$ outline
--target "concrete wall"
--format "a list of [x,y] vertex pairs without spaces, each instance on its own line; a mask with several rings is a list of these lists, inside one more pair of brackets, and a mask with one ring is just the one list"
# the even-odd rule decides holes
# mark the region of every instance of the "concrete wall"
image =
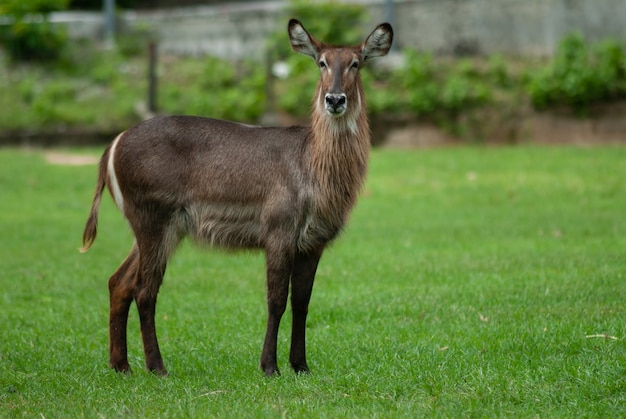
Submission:
[[542,56],[551,55],[559,41],[563,36],[575,30],[581,31],[589,41],[594,41],[608,37],[612,37],[626,41],[626,0],[422,0],[418,1],[398,3],[396,17],[401,42],[406,46],[443,53],[503,53],[519,55]]
[[[553,53],[558,42],[563,36],[575,30],[581,31],[589,41],[595,41],[608,37],[626,41],[626,0],[423,0],[405,1],[394,1],[392,20],[396,35],[396,45],[402,48],[408,47],[443,54],[457,55],[499,53],[532,56],[545,56]],[[150,28],[159,38],[161,51],[188,54],[210,54],[230,58],[250,57],[263,58],[266,37],[286,25],[286,1],[227,4],[216,6],[191,7],[158,11],[124,12],[119,15],[120,27]],[[67,25],[72,36],[101,36],[103,29],[103,16],[92,13],[61,13],[53,15],[53,20]],[[363,4],[370,10],[370,22],[363,29],[364,34],[377,23],[387,19],[384,0],[354,1]]]

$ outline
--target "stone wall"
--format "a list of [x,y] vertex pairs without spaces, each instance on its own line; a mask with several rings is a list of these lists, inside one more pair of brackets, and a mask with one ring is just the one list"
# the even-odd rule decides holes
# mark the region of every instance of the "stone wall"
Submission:
[[595,41],[608,37],[626,40],[626,0],[620,0],[421,0],[410,2],[401,2],[396,6],[397,25],[400,39],[403,45],[425,50],[449,54],[500,53],[528,56],[547,56],[552,54],[561,38],[572,31],[581,31],[588,40]]
[[[582,32],[588,40],[595,41],[608,37],[626,40],[626,0],[435,0],[393,1],[393,14],[389,17],[384,0],[358,0],[369,9],[370,21],[363,29],[364,34],[376,24],[384,20],[392,20],[396,35],[396,46],[400,48],[408,47],[437,53],[458,55],[500,53],[529,56],[547,56],[553,53],[558,42],[564,35],[576,30]],[[287,0],[246,3],[226,3],[219,5],[138,12],[128,11],[119,13],[118,24],[120,28],[149,28],[158,37],[161,51],[185,54],[210,54],[227,58],[249,57],[258,59],[263,57],[266,37],[286,25],[287,15],[286,10]],[[95,37],[103,35],[103,15],[96,13],[71,13],[53,14],[53,21],[67,25],[72,37]]]

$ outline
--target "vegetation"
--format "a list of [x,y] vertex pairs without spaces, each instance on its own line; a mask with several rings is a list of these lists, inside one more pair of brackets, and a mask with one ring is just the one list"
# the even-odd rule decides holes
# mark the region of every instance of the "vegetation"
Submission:
[[609,40],[593,45],[587,44],[580,33],[574,33],[561,41],[555,57],[550,63],[531,75],[528,90],[532,103],[541,110],[554,105],[569,105],[580,111],[586,111],[590,104],[600,102],[626,98],[626,55],[623,48],[615,41]]
[[[41,151],[0,150],[0,181],[4,195],[0,203],[0,228],[6,241],[0,252],[0,296],[3,326],[0,330],[0,410],[3,417],[494,417],[618,417],[626,415],[625,274],[626,223],[623,214],[626,203],[626,147],[567,148],[453,148],[423,151],[374,151],[367,186],[346,231],[323,258],[312,299],[308,328],[311,375],[295,376],[287,367],[290,316],[285,317],[279,341],[279,360],[284,376],[266,380],[257,366],[266,316],[263,258],[259,253],[229,254],[183,246],[169,266],[158,305],[157,325],[170,376],[161,379],[144,371],[136,309],[131,310],[128,345],[134,376],[117,375],[107,368],[108,278],[133,243],[126,224],[108,197],[103,203],[99,238],[88,254],[77,253],[95,181],[96,166],[50,166]],[[95,157],[101,150],[79,150]]]
[[217,118],[250,122],[256,122],[262,117],[265,111],[266,78],[262,67],[255,63],[245,61],[234,63],[210,57],[199,59],[188,59],[181,67],[178,62],[165,67],[166,74],[162,79],[161,95],[159,103],[163,112],[173,114],[188,114],[206,116]]
[[[125,49],[116,51],[97,51],[89,42],[75,43],[66,50],[65,59],[42,67],[19,64],[5,64],[8,70],[0,79],[0,106],[7,111],[0,114],[0,131],[39,130],[64,130],[74,128],[110,132],[119,131],[140,120],[138,109],[147,96],[146,57],[137,54],[136,47],[130,43],[124,43]],[[252,122],[256,121],[262,116],[265,109],[265,77],[261,67],[245,62],[236,64],[210,57],[168,61],[162,64],[159,85],[159,111],[166,113],[183,113]]]
[[101,52],[94,50],[89,43],[75,43],[66,53],[65,59],[43,66],[3,63],[8,70],[0,78],[0,89],[3,93],[0,97],[0,105],[5,111],[0,114],[0,128],[5,131],[66,129],[73,127],[80,127],[99,130],[116,129],[137,121],[137,116],[134,107],[145,95],[146,84],[143,68],[138,63],[128,64],[123,56],[113,51]]
[[[76,10],[101,10],[103,6],[103,0],[69,0],[69,8]],[[126,8],[131,9],[136,7],[138,2],[137,0],[115,0],[116,7],[121,8]]]
[[[518,115],[520,109],[548,110],[556,107],[573,109],[577,114],[585,115],[594,104],[626,99],[626,53],[622,44],[609,40],[591,45],[579,34],[575,33],[562,40],[553,59],[539,63],[524,59],[512,60],[499,55],[459,59],[443,58],[412,50],[404,50],[404,65],[393,69],[383,66],[366,67],[364,74],[370,112],[374,116],[393,116],[428,119],[462,137],[481,137],[465,127],[471,119],[482,120],[480,112],[491,114]],[[0,56],[0,105],[7,111],[0,114],[0,131],[39,130],[64,130],[70,128],[86,128],[116,132],[139,120],[138,105],[146,99],[146,59],[143,55],[148,34],[142,32],[120,37],[117,51],[103,51],[91,41],[66,43],[62,32],[51,33],[52,28],[45,19],[40,23],[26,23],[24,16],[38,11],[45,17],[49,11],[67,6],[67,0],[40,0],[33,2],[11,0],[1,5],[3,13],[12,15],[16,20],[0,34],[6,56]],[[308,58],[290,52],[285,31],[281,30],[267,41],[271,61],[284,60],[289,68],[289,76],[283,80],[268,79],[266,66],[248,62],[231,62],[214,58],[165,57],[160,63],[159,80],[160,112],[204,115],[247,122],[258,122],[268,110],[297,117],[309,115],[310,101],[306,99],[313,90],[318,77]],[[309,29],[319,38],[334,44],[350,44],[361,38],[366,12],[362,6],[332,2],[315,3],[293,0],[291,13],[311,22]],[[324,14],[325,20],[311,18]],[[266,98],[269,85],[273,94]]]
[[[3,0],[0,10],[0,14],[8,17],[13,21],[8,25],[0,25],[0,42],[4,47],[11,58],[21,61],[52,61],[58,59],[67,41],[66,35],[63,30],[50,24],[48,18],[50,12],[65,9],[69,0]],[[33,20],[34,14],[40,18]]]
[[487,104],[491,101],[493,84],[488,75],[479,70],[475,63],[468,59],[457,61],[451,64],[444,61],[436,61],[431,54],[421,53],[411,50],[407,50],[404,57],[405,66],[387,75],[390,79],[390,83],[392,94],[383,98],[383,91],[373,97],[377,98],[372,101],[372,108],[375,113],[389,112],[411,112],[418,116],[441,115],[453,116],[471,108]]

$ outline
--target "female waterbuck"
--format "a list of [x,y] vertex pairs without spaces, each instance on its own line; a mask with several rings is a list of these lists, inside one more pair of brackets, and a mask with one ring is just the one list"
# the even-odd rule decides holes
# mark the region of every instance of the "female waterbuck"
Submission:
[[266,375],[278,374],[276,351],[279,323],[284,312],[291,282],[292,328],[290,362],[296,372],[308,372],[305,351],[305,324],[316,269],[325,246],[335,238],[344,225],[366,175],[370,138],[363,90],[359,70],[370,59],[387,54],[392,42],[392,27],[388,24],[380,24],[361,45],[354,47],[332,47],[313,38],[296,19],[287,26],[293,50],[312,57],[319,66],[321,75],[315,94],[310,127],[264,128],[205,118],[186,116],[163,116],[146,121],[120,134],[105,151],[100,162],[96,191],[83,236],[83,251],[87,251],[95,239],[99,204],[105,184],[134,232],[135,242],[129,255],[109,280],[110,302],[110,366],[118,371],[129,371],[126,333],[129,308],[133,300],[137,303],[147,368],[159,374],[167,374],[158,345],[155,327],[155,306],[168,259],[182,239],[188,235],[198,243],[230,249],[243,248],[264,248],[266,259],[268,318],[260,365]]

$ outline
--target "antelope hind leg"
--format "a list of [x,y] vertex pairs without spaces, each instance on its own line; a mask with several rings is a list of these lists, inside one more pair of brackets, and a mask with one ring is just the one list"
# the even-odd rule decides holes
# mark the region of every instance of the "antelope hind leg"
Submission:
[[179,238],[168,242],[169,236],[163,235],[138,242],[140,255],[135,298],[140,320],[140,325],[146,364],[148,370],[159,375],[167,375],[161,355],[156,332],[155,318],[157,295],[165,273],[167,258],[173,249],[179,241]]
[[134,292],[134,285],[136,278],[138,267],[138,250],[134,246],[127,258],[109,280],[110,306],[109,333],[109,366],[118,372],[131,372],[127,357],[127,323],[130,306],[133,300]]

